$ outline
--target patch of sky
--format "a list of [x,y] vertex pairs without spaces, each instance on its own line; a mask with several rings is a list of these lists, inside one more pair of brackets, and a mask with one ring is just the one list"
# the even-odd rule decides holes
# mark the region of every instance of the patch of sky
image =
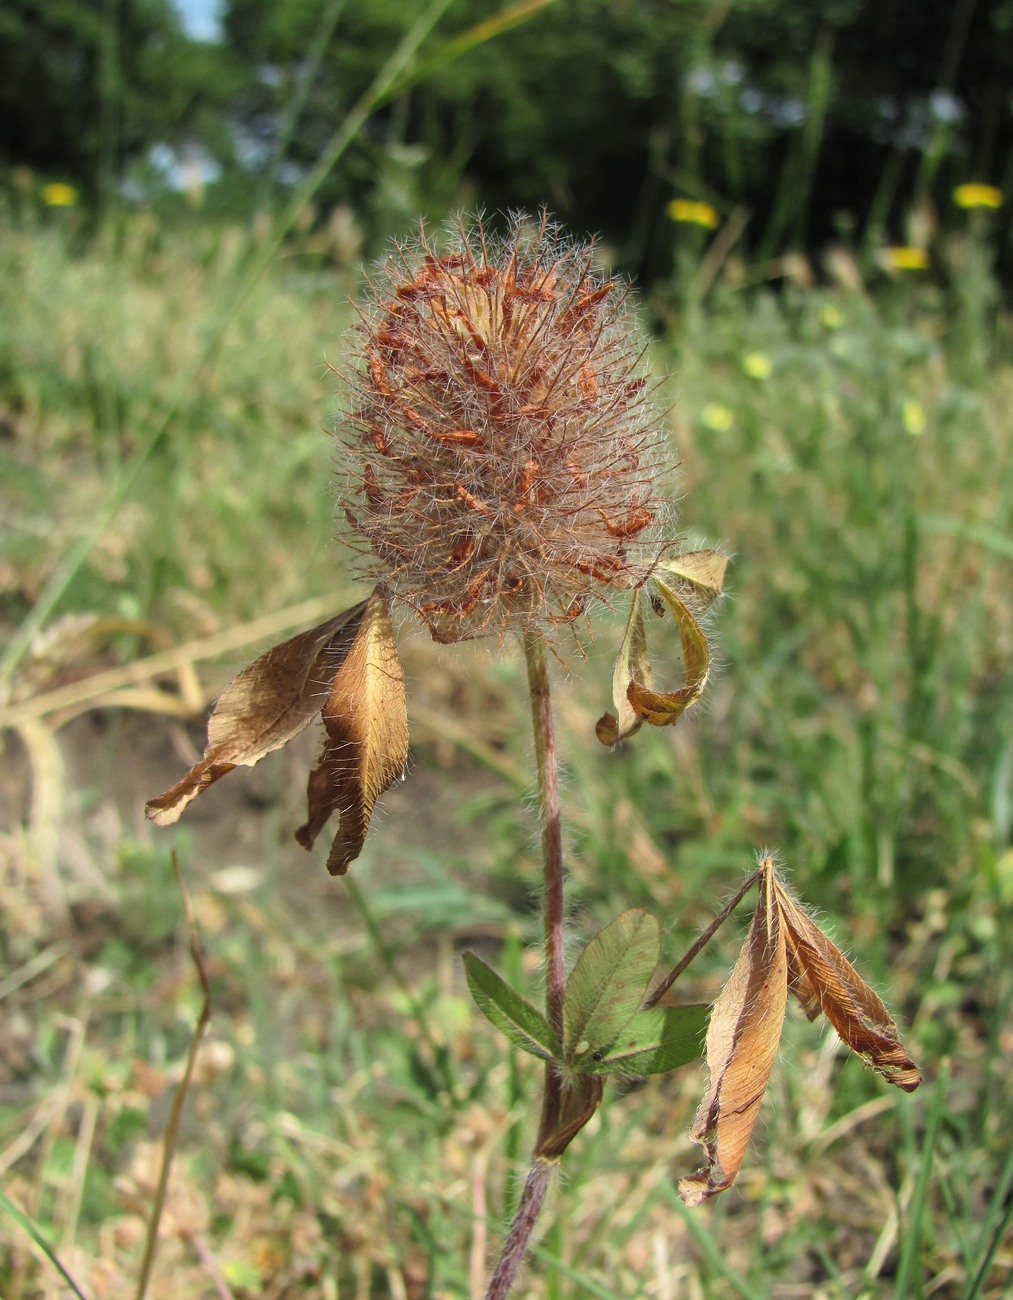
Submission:
[[220,40],[222,35],[220,7],[219,0],[171,0],[181,17],[187,34],[198,40],[213,42]]

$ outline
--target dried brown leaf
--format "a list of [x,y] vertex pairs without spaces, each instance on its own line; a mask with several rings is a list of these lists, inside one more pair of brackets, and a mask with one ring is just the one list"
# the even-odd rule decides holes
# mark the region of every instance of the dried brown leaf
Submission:
[[[613,697],[616,713],[605,713],[596,723],[596,734],[601,743],[611,746],[635,733],[645,721],[657,727],[672,725],[700,698],[706,686],[710,661],[709,650],[704,633],[682,598],[664,582],[655,577],[653,582],[675,617],[679,633],[687,683],[677,691],[659,692],[653,689],[653,675],[647,651],[645,627],[640,593],[635,593],[623,641],[613,674]],[[673,568],[675,560],[665,564],[699,592],[708,591],[707,605],[718,594],[726,560],[712,552],[697,552],[681,557],[685,571]],[[656,597],[652,597],[659,609],[665,608]],[[695,569],[693,557],[702,557]],[[719,567],[714,560],[724,561]]]
[[683,553],[675,557],[661,560],[658,565],[658,570],[671,575],[692,589],[693,596],[688,602],[702,615],[722,592],[725,573],[731,557],[712,550],[700,550]]
[[688,708],[700,698],[705,688],[709,670],[709,650],[706,639],[699,625],[682,600],[662,581],[655,579],[655,584],[675,617],[680,635],[687,685],[673,692],[657,692],[633,678],[627,686],[627,700],[637,717],[655,726],[673,725]]
[[707,1150],[708,1166],[680,1181],[679,1190],[685,1204],[696,1205],[729,1187],[735,1179],[749,1141],[776,1056],[786,1009],[788,971],[784,931],[772,888],[771,871],[759,875],[759,895],[750,930],[734,968],[712,1009],[706,1043],[710,1085],[697,1113],[690,1136]]
[[784,923],[790,987],[811,1020],[821,1013],[826,1015],[844,1042],[890,1082],[905,1091],[915,1091],[922,1081],[920,1072],[903,1047],[897,1027],[880,998],[775,877],[773,884],[777,905]]
[[175,785],[146,804],[146,816],[158,826],[167,826],[177,821],[188,802],[237,766],[252,766],[297,736],[320,710],[335,659],[347,652],[368,604],[363,602],[310,630],[271,648],[239,673],[223,690],[208,723],[208,739],[204,757]]
[[376,798],[403,774],[408,755],[408,729],[404,681],[385,595],[377,588],[367,603],[351,645],[339,664],[321,714],[327,734],[324,751],[310,776],[307,789],[308,819],[295,835],[308,850],[334,810],[340,813],[338,829],[326,863],[331,874],[344,874],[361,851]]
[[635,591],[623,640],[613,673],[613,699],[617,714],[606,713],[596,723],[596,734],[601,743],[610,746],[634,734],[642,726],[642,719],[638,717],[629,701],[627,693],[632,680],[637,679],[649,689],[653,684],[653,677],[647,654],[646,635],[640,591]]

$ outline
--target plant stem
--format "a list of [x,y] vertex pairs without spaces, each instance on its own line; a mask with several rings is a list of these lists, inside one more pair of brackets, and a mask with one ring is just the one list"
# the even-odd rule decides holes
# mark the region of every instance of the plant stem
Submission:
[[555,1163],[536,1158],[529,1169],[519,1204],[508,1236],[486,1293],[486,1300],[506,1300],[526,1257],[531,1236],[544,1203]]
[[740,888],[708,926],[673,969],[644,1002],[643,1009],[649,1009],[654,1007],[728,918],[745,895],[759,879],[761,872],[760,868],[747,878]]
[[[537,769],[543,867],[543,917],[546,984],[546,1017],[561,1042],[563,1037],[563,1002],[565,986],[563,862],[557,752],[551,705],[547,655],[543,639],[533,632],[523,635],[531,707]],[[527,1255],[529,1245],[557,1161],[534,1156],[509,1233],[487,1291],[486,1300],[506,1300]],[[552,1064],[546,1062],[542,1112],[534,1151],[538,1152],[559,1127],[562,1113],[562,1079]]]
[[543,639],[535,634],[526,634],[523,641],[527,665],[538,778],[543,866],[543,911],[546,971],[546,1013],[551,1026],[561,1041],[563,1036],[563,999],[565,986],[563,865],[557,755],[551,704],[546,650]]

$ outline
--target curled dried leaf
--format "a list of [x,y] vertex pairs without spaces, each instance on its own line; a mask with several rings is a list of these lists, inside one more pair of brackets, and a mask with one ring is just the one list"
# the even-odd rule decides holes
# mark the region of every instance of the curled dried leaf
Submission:
[[922,1081],[921,1074],[903,1046],[897,1027],[880,998],[845,957],[786,890],[774,874],[773,887],[784,925],[788,960],[789,986],[811,1020],[821,1013],[826,1015],[844,1042],[892,1084],[906,1091],[915,1091]]
[[627,698],[637,718],[656,726],[673,725],[690,706],[700,698],[706,686],[710,661],[708,645],[703,632],[688,608],[672,589],[656,578],[656,586],[675,617],[680,636],[686,676],[686,685],[673,692],[657,692],[633,678],[627,686]]
[[685,1204],[696,1205],[729,1187],[735,1179],[751,1135],[776,1056],[786,1009],[788,969],[784,931],[768,873],[759,879],[759,896],[750,929],[734,968],[712,1009],[706,1041],[706,1056],[710,1080],[708,1090],[698,1110],[689,1136],[707,1150],[708,1166],[680,1181],[679,1190]]
[[646,636],[640,592],[635,590],[623,640],[613,673],[613,699],[617,714],[606,713],[596,723],[596,734],[601,743],[610,746],[634,734],[642,724],[627,697],[628,686],[636,678],[649,688],[653,685],[653,677],[647,653]]
[[310,630],[271,648],[239,673],[223,690],[208,723],[208,739],[204,756],[178,783],[146,804],[146,816],[157,825],[166,826],[176,822],[187,805],[204,790],[238,766],[252,766],[299,734],[320,710],[334,662],[347,653],[368,604],[364,602]]
[[[709,649],[704,633],[682,598],[668,585],[655,576],[653,581],[662,599],[652,596],[660,612],[666,604],[674,615],[679,632],[686,677],[685,685],[674,692],[659,692],[653,689],[653,674],[648,656],[642,602],[639,591],[635,593],[623,640],[613,673],[613,698],[616,714],[606,713],[596,723],[596,734],[601,743],[610,746],[634,734],[644,722],[657,726],[671,726],[700,698],[707,684],[710,660]],[[698,592],[709,592],[704,609],[719,592],[726,559],[713,552],[695,552],[682,557],[683,569],[676,568],[677,561],[667,561],[661,566],[676,574]],[[706,558],[694,563],[694,556]]]
[[385,595],[379,587],[367,602],[350,646],[337,665],[321,714],[327,734],[322,756],[308,779],[308,821],[296,832],[300,844],[309,849],[333,812],[338,811],[341,819],[326,863],[331,874],[344,874],[361,851],[376,798],[402,775],[408,758],[408,728],[404,681]]

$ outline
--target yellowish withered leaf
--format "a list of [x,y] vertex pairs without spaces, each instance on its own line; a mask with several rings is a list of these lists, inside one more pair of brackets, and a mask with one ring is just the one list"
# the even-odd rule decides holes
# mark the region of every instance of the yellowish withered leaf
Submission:
[[629,701],[627,693],[630,684],[635,678],[648,688],[653,687],[653,678],[647,654],[646,638],[641,593],[635,590],[623,640],[613,673],[613,699],[617,714],[605,713],[596,723],[596,734],[601,743],[610,746],[634,734],[642,724]]
[[882,1001],[844,956],[775,878],[774,888],[785,931],[788,962],[789,986],[811,1020],[821,1013],[826,1015],[845,1044],[865,1060],[889,1082],[905,1091],[915,1091],[922,1081],[921,1074],[903,1046],[898,1029]]
[[682,600],[662,581],[655,579],[655,584],[675,617],[679,632],[685,669],[686,685],[673,692],[658,692],[632,678],[627,687],[627,698],[637,718],[656,726],[673,725],[688,708],[700,698],[705,688],[709,670],[709,648],[701,628]]
[[694,1206],[729,1187],[735,1179],[760,1110],[760,1106],[776,1056],[786,1010],[788,970],[785,939],[780,912],[773,893],[771,872],[760,875],[758,900],[749,932],[734,968],[712,1009],[706,1041],[709,1087],[695,1118],[690,1137],[707,1150],[708,1166],[680,1181],[679,1188],[684,1203]]
[[318,711],[336,660],[348,651],[368,603],[364,602],[310,630],[273,647],[241,671],[224,689],[208,722],[205,756],[175,785],[146,804],[146,816],[158,826],[167,826],[177,821],[188,802],[237,766],[253,766],[268,754],[284,746],[308,725]]
[[344,874],[361,850],[377,797],[402,775],[408,758],[408,728],[404,681],[385,595],[378,588],[367,602],[352,644],[338,665],[321,712],[327,735],[322,756],[310,775],[307,792],[308,819],[295,835],[308,850],[333,812],[339,811],[339,825],[326,863],[331,874]]
[[705,613],[722,591],[725,573],[731,557],[712,550],[700,550],[684,553],[675,557],[661,560],[657,566],[660,571],[671,575],[692,588],[693,596],[689,602],[699,614]]

